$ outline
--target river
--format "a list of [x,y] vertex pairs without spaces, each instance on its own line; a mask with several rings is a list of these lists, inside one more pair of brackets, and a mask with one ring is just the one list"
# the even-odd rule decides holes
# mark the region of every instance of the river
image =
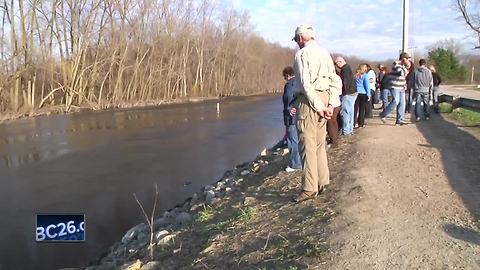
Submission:
[[[206,185],[218,181],[226,171],[243,162],[253,160],[262,148],[271,147],[284,135],[281,96],[268,95],[221,100],[218,112],[216,101],[171,105],[152,108],[81,113],[69,115],[57,115],[18,120],[0,125],[0,236],[0,269],[55,269],[65,267],[82,267],[106,251],[109,246],[120,239],[129,228],[143,221],[140,210],[133,197],[134,192],[147,207],[153,202],[154,184],[159,186],[159,214],[181,202]],[[35,218],[37,213],[84,213],[86,217],[85,230],[86,241],[81,243],[36,243],[35,238]]]

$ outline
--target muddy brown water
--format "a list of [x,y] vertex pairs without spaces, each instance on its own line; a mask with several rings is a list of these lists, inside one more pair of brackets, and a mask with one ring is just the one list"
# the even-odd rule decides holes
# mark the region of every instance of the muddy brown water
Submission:
[[[217,113],[216,101],[165,106],[160,108],[97,112],[69,115],[59,115],[14,121],[0,125],[0,236],[0,269],[55,269],[65,267],[82,267],[106,251],[109,246],[120,239],[128,229],[142,221],[142,217],[133,197],[134,192],[145,205],[153,200],[154,185],[158,183],[160,211],[164,211],[183,201],[203,186],[218,181],[226,171],[243,162],[253,160],[262,148],[272,146],[283,136],[284,130],[281,114],[281,97],[271,95],[222,100]],[[35,243],[35,217],[36,213],[86,213],[86,241],[82,243]]]

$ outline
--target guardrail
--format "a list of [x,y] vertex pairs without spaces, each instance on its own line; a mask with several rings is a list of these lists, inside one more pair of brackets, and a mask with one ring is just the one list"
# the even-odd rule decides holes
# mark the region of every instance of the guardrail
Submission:
[[439,102],[447,102],[452,104],[454,109],[455,108],[461,107],[468,108],[480,111],[480,100],[469,99],[467,98],[463,98],[459,96],[453,96],[443,94],[439,96]]

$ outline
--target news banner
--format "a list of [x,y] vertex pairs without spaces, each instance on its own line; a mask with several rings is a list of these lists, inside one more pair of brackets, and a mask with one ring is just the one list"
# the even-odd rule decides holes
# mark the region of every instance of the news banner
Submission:
[[81,242],[85,241],[85,214],[37,214],[36,217],[36,234],[35,232],[37,242]]

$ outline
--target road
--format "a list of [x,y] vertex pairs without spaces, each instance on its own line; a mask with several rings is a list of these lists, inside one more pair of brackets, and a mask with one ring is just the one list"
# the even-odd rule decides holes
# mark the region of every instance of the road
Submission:
[[463,98],[473,99],[478,100],[480,100],[480,88],[476,88],[476,86],[470,85],[441,85],[440,88],[440,92],[447,95],[455,96],[459,96]]

